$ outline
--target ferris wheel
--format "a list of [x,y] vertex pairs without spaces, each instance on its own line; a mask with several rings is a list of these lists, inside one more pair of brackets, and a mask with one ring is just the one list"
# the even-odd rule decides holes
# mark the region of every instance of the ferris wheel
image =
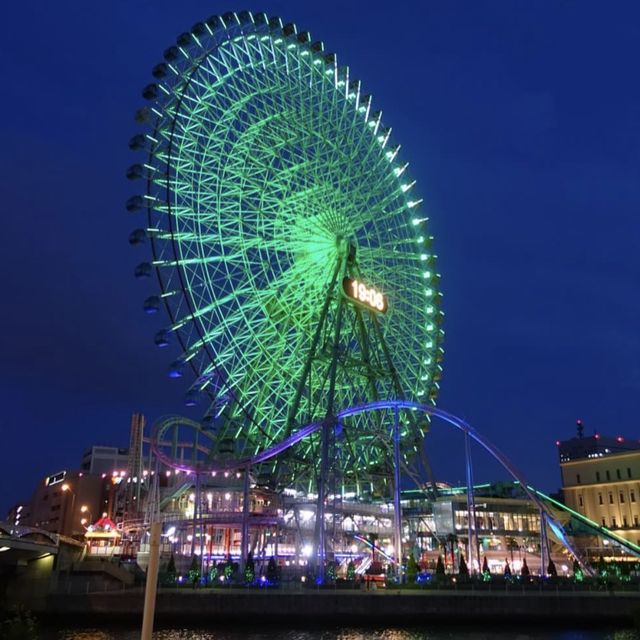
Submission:
[[[130,147],[142,156],[126,173],[144,187],[126,203],[128,210],[146,212],[146,225],[130,234],[131,244],[150,243],[151,259],[135,268],[137,277],[157,276],[160,291],[143,304],[149,314],[165,308],[170,322],[155,338],[157,346],[166,347],[176,340],[181,354],[170,366],[169,376],[191,378],[186,404],[202,404],[213,455],[253,456],[287,438],[302,425],[335,415],[345,407],[392,397],[434,404],[441,372],[443,330],[436,258],[421,201],[389,128],[358,81],[319,42],[276,17],[244,11],[212,17],[179,36],[153,71],[155,81],[142,91],[149,104],[136,114],[145,131],[132,137]],[[332,447],[343,487],[372,485],[387,476],[389,428],[379,416],[357,414],[339,424]],[[299,443],[279,469],[286,481],[312,485],[322,437],[316,434]],[[419,448],[426,424],[410,417],[403,418],[403,454],[408,457]]]

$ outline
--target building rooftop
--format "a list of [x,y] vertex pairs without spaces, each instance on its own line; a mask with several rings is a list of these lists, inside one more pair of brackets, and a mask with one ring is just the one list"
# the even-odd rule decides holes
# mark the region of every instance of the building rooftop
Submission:
[[640,449],[640,441],[627,439],[622,436],[609,436],[601,435],[596,432],[590,436],[584,436],[582,423],[579,419],[577,422],[577,435],[571,439],[555,441],[559,452],[560,463],[569,462],[575,460],[595,458],[632,451]]

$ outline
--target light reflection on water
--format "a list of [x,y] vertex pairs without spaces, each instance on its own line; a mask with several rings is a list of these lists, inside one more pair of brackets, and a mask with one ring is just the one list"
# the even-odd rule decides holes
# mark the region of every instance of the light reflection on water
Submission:
[[[169,629],[159,630],[154,633],[154,640],[640,640],[640,634],[632,630],[603,631],[539,630],[530,631],[512,630],[474,630],[438,628],[430,629],[425,627],[410,629],[389,628],[383,629],[368,629],[342,628],[330,630],[291,630],[275,629],[254,630],[247,629],[232,631],[218,629],[214,630],[198,629]],[[141,632],[137,629],[119,629],[107,630],[87,628],[83,629],[69,629],[47,632],[45,640],[139,640]]]

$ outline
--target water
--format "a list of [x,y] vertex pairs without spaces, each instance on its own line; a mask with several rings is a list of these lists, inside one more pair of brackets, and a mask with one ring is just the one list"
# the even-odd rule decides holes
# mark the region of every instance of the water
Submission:
[[[479,624],[480,629],[454,628],[450,626],[405,628],[390,627],[365,629],[344,627],[332,629],[300,629],[288,630],[273,628],[259,630],[247,627],[235,630],[219,629],[214,630],[195,627],[191,629],[182,628],[160,629],[154,633],[154,640],[640,640],[640,633],[631,629],[609,630],[563,630],[545,629],[527,630],[515,628],[510,630],[490,628],[486,625]],[[102,629],[81,628],[83,629],[68,629],[48,630],[41,636],[42,640],[139,640],[140,632],[138,628]]]

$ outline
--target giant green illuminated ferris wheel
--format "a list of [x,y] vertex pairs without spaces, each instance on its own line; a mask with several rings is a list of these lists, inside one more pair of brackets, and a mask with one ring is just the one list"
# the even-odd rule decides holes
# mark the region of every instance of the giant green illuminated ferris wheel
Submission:
[[[161,293],[146,300],[145,309],[154,313],[163,303],[171,321],[156,337],[157,345],[166,346],[176,334],[182,353],[169,370],[177,378],[190,370],[193,380],[186,402],[205,402],[205,416],[218,450],[228,455],[253,455],[285,438],[301,426],[363,401],[397,397],[434,402],[441,370],[442,335],[437,272],[426,218],[391,133],[357,80],[306,33],[267,15],[241,12],[208,19],[180,36],[153,71],[156,81],[142,92],[150,104],[137,114],[148,130],[132,139],[130,146],[146,156],[128,170],[128,177],[146,182],[145,192],[128,200],[129,210],[146,210],[149,224],[131,235],[133,244],[150,239],[153,260],[137,266],[137,276],[157,275]],[[334,446],[344,485],[367,482],[384,471],[388,453],[382,445],[390,432],[379,420],[362,414],[340,427]],[[313,437],[300,444],[284,466],[289,481],[311,478],[320,438]],[[403,431],[405,455],[417,447],[426,425],[407,421]]]

